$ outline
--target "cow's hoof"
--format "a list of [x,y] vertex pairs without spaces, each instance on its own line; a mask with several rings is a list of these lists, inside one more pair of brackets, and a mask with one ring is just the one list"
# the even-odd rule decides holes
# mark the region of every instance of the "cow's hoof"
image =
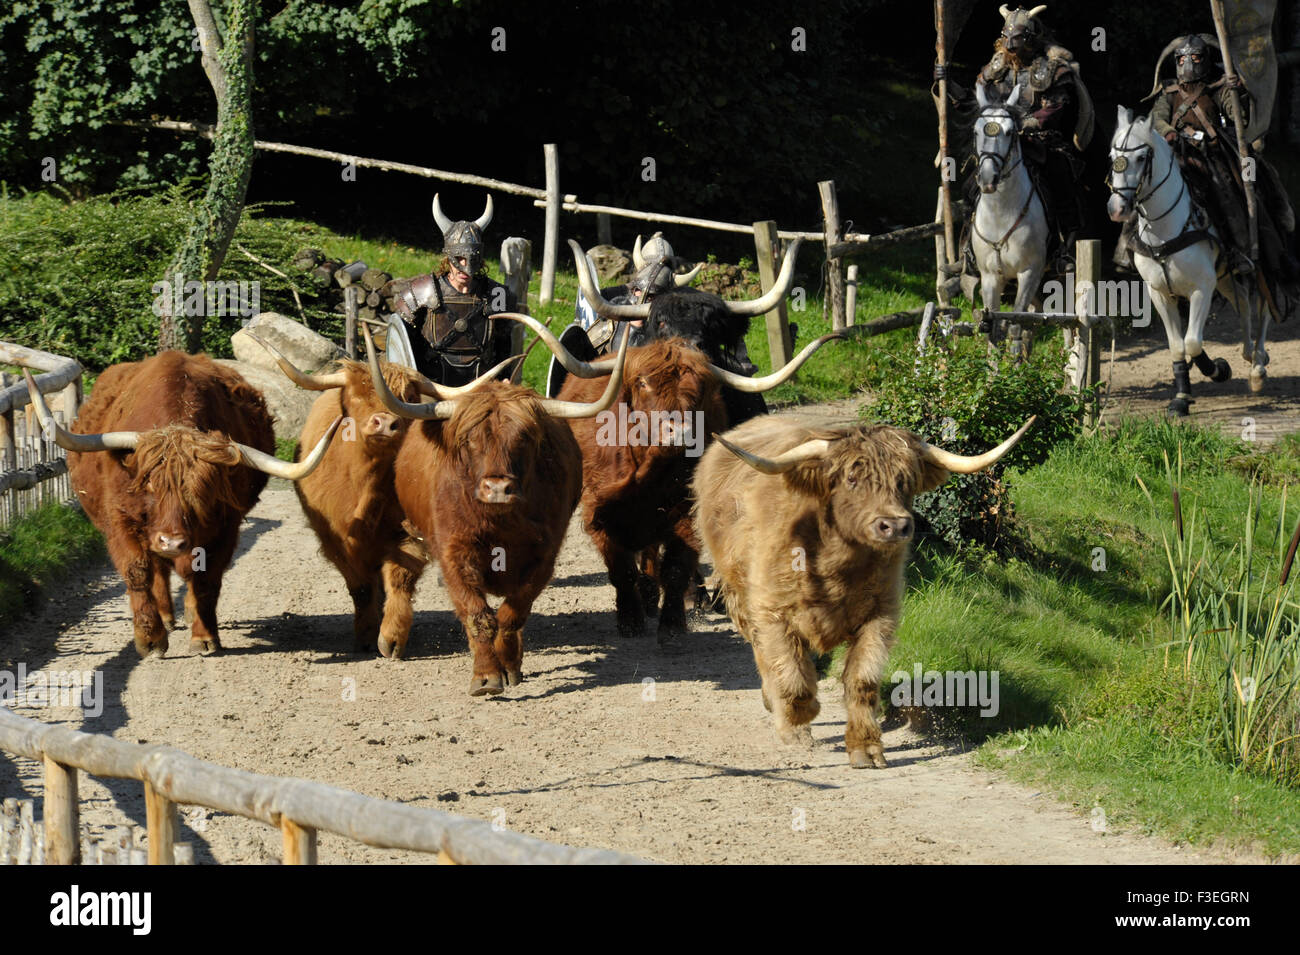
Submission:
[[765,708],[769,713],[773,711],[771,703],[767,693],[766,689],[762,689],[761,692],[762,701]]
[[1214,371],[1210,378],[1211,381],[1218,383],[1225,382],[1231,379],[1232,373],[1230,364],[1225,359],[1221,358],[1214,359]]
[[160,660],[166,657],[167,648],[162,646],[154,646],[141,656],[143,660]]
[[788,747],[811,750],[815,745],[810,726],[806,724],[802,724],[795,726],[789,726],[778,730],[778,738],[781,744]]
[[[403,659],[405,652],[405,642],[395,638],[386,637],[382,635],[378,637],[377,644],[378,651],[384,658],[393,659]],[[365,649],[374,649],[374,647],[368,647]]]
[[160,618],[165,629],[170,632],[177,629],[175,618],[171,615],[160,613]]
[[506,670],[506,684],[511,687],[518,686],[522,680],[521,670]]
[[473,675],[470,684],[470,696],[494,695],[503,692],[504,686],[502,676],[499,672],[488,675]]
[[1178,418],[1187,417],[1190,412],[1190,406],[1191,400],[1186,398],[1177,397],[1170,402],[1167,412],[1169,417],[1174,418]]
[[876,768],[880,769],[887,768],[887,763],[883,755],[883,748],[876,746],[867,750],[859,749],[852,750],[849,754],[849,760],[852,768]]
[[1267,375],[1266,371],[1261,367],[1257,366],[1252,368],[1249,380],[1249,386],[1251,393],[1257,394],[1263,391]]
[[212,655],[218,653],[221,648],[219,641],[215,637],[207,639],[196,637],[192,637],[190,644],[191,652],[203,655]]

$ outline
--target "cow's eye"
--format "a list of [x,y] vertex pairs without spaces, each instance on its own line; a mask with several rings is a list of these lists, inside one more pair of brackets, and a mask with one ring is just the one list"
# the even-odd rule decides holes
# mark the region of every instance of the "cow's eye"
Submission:
[[638,378],[637,385],[639,389],[646,390],[651,390],[651,386],[647,379],[643,377]]

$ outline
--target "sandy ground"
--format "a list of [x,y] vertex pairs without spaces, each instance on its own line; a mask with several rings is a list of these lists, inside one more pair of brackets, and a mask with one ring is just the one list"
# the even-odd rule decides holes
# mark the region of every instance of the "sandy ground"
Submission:
[[[665,862],[843,863],[1203,863],[1258,860],[1245,854],[1189,849],[1139,835],[1094,831],[1088,811],[974,768],[968,754],[897,724],[886,728],[886,770],[852,770],[846,761],[839,685],[824,680],[811,753],[779,749],[768,725],[750,650],[721,615],[696,615],[691,634],[662,649],[654,638],[618,639],[604,567],[575,520],[552,583],[537,602],[526,633],[525,682],[498,698],[469,698],[470,662],[435,567],[422,579],[408,660],[395,662],[351,654],[351,604],[338,574],[321,558],[291,488],[275,479],[243,526],[239,556],[226,578],[220,613],[225,652],[212,658],[190,654],[186,629],[174,632],[169,657],[142,663],[134,651],[124,585],[107,565],[88,566],[61,583],[66,595],[0,636],[0,665],[103,671],[106,697],[103,715],[91,720],[70,709],[19,709],[26,715],[138,742],[165,742],[207,760],[252,771],[313,779],[374,796],[500,822],[510,829],[566,844],[610,848]],[[202,863],[271,863],[279,858],[280,834],[261,823],[190,807],[182,810],[182,833]],[[82,777],[82,818],[96,836],[116,825],[144,825],[144,798],[136,783]],[[322,863],[427,862],[429,857],[368,848],[322,832],[319,847]],[[31,761],[0,757],[0,795],[40,795],[39,768]],[[850,402],[826,408],[832,415],[853,409]]]
[[[1214,383],[1193,368],[1191,372],[1192,392],[1195,399],[1185,423],[1216,426],[1235,437],[1269,443],[1281,435],[1300,429],[1300,329],[1295,321],[1270,326],[1267,348],[1270,360],[1264,392],[1253,396],[1248,387],[1249,365],[1242,356],[1240,324],[1230,312],[1220,318],[1212,315],[1203,338],[1206,354],[1229,361],[1234,377],[1225,383]],[[1162,321],[1153,311],[1149,328],[1135,330],[1116,342],[1114,366],[1110,371],[1110,340],[1103,345],[1102,379],[1111,378],[1111,398],[1103,415],[1107,421],[1124,415],[1145,417],[1163,415],[1174,393],[1171,358]]]

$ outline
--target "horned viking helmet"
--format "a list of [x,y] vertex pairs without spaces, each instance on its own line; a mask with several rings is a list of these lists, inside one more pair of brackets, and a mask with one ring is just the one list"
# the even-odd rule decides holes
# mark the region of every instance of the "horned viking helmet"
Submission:
[[658,294],[674,288],[673,274],[672,270],[666,261],[651,261],[638,270],[631,279],[628,284],[629,291],[640,293],[638,301],[645,301]]
[[464,220],[453,222],[442,212],[438,194],[435,194],[432,206],[433,216],[439,228],[443,233],[443,251],[456,270],[472,276],[478,273],[483,266],[483,233],[493,217],[493,204],[491,194],[487,195],[484,213],[477,219],[472,221]]
[[634,267],[639,270],[644,269],[647,265],[670,260],[674,255],[672,247],[660,232],[656,232],[643,246],[639,233],[636,239],[632,252]]
[[1009,52],[1019,55],[1022,50],[1029,55],[1041,50],[1044,43],[1044,29],[1036,17],[1046,9],[1046,5],[1039,5],[1027,11],[1019,7],[1012,11],[1004,4],[998,9],[1004,20],[1002,35],[1004,48]]

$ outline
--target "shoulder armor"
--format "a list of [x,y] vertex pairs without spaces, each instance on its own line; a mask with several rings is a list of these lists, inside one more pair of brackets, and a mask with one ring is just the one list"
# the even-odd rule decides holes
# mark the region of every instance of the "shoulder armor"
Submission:
[[999,49],[995,53],[993,57],[981,72],[982,78],[987,82],[1000,80],[1005,74],[1008,68],[1007,59],[1004,51]]

